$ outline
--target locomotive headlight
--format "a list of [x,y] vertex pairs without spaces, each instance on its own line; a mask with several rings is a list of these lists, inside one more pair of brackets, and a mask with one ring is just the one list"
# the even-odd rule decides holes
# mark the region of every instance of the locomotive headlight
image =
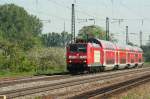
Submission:
[[80,59],[86,59],[88,57],[86,56],[80,56]]
[[73,62],[71,61],[70,59],[69,63]]

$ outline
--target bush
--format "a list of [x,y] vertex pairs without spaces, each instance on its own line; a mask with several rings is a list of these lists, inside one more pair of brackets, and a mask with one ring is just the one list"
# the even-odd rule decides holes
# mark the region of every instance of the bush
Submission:
[[9,42],[0,42],[1,45],[4,45],[0,47],[0,71],[20,72],[30,72],[34,71],[42,73],[47,73],[60,72],[65,71],[65,52],[65,48],[33,48],[28,51],[25,51],[18,46],[17,44],[13,44]]
[[35,70],[38,72],[51,73],[56,72],[65,71],[65,65],[66,67],[65,60],[65,48],[56,48],[52,47],[54,48],[41,48],[39,49],[35,48],[29,51],[28,56],[31,61],[32,61],[32,65],[34,65],[35,66]]
[[7,46],[7,50],[5,47],[1,52],[0,55],[0,65],[1,63],[0,68],[0,70],[5,70],[15,72],[28,72],[33,70],[33,68],[31,64],[30,64],[31,62],[28,58],[24,51],[23,51],[16,46]]

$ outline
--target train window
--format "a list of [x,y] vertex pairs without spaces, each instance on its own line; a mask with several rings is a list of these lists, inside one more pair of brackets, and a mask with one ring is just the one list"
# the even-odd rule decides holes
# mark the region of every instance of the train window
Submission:
[[128,53],[128,59],[130,59],[130,53]]
[[73,52],[77,52],[77,46],[73,45],[70,45],[70,51]]
[[105,61],[107,62],[105,63],[110,64],[114,64],[115,63],[115,59],[109,59]]
[[138,54],[135,54],[135,58],[138,58]]
[[78,47],[78,52],[86,52],[86,47]]
[[86,52],[87,51],[86,46],[86,44],[73,44],[71,45],[70,46],[70,52]]
[[142,61],[141,57],[139,60],[140,64]]
[[131,63],[134,63],[134,59],[131,59]]
[[123,59],[120,59],[120,63],[122,64],[126,63],[126,59],[125,58],[121,58]]

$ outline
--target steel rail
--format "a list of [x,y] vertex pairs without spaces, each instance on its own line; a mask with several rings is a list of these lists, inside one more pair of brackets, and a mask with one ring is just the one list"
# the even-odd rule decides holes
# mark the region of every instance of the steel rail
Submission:
[[121,82],[110,85],[96,90],[87,92],[73,97],[69,99],[107,99],[111,96],[115,95],[115,94],[123,92],[127,90],[128,88],[128,90],[134,87],[145,83],[150,81],[150,73],[148,73],[148,74],[140,76],[141,77],[134,78]]
[[5,81],[0,81],[0,88],[3,87],[12,86],[18,84],[27,83],[39,81],[46,81],[55,80],[64,79],[72,76],[70,75],[57,75],[53,76],[45,76],[37,77],[33,77],[22,79],[13,80]]
[[39,86],[31,87],[20,89],[12,90],[8,91],[0,92],[0,95],[5,95],[9,98],[12,98],[24,96],[33,94],[47,91],[51,90],[58,89],[71,86],[82,84],[91,82],[96,81],[108,79],[115,77],[121,77],[119,76],[129,75],[137,73],[145,72],[147,72],[145,71],[150,72],[150,68],[146,68],[148,69],[136,69],[124,72],[122,74],[122,72],[106,75],[97,75],[99,76],[93,75],[92,77],[88,77],[88,76],[85,78],[79,79],[75,79],[61,82],[49,84]]
[[[14,85],[18,84],[27,83],[39,81],[48,81],[53,80],[66,79],[71,77],[75,77],[84,76],[92,75],[93,74],[88,74],[76,75],[72,76],[74,75],[66,74],[67,75],[63,74],[65,75],[61,75],[47,76],[36,77],[32,77],[26,78],[27,77],[23,78],[22,78],[14,80],[5,80],[7,81],[3,80],[5,81],[0,81],[0,88],[3,87],[11,86]],[[103,74],[115,72],[119,72],[122,71],[120,72],[129,71],[125,69],[123,70],[111,71],[96,73],[99,74]],[[131,70],[132,72],[133,69],[128,70],[130,71]]]

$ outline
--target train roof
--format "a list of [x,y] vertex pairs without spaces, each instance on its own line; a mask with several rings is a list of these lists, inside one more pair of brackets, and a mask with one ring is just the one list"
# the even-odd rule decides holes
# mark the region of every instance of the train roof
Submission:
[[115,43],[117,50],[126,50],[126,45],[116,44]]
[[99,45],[105,49],[107,49],[116,50],[114,49],[120,50],[124,50],[133,51],[134,52],[135,51],[142,52],[144,51],[140,48],[135,46],[125,45],[119,44],[115,44],[109,41],[102,40],[95,38],[91,38],[87,41],[91,43],[101,44]]
[[143,51],[140,47],[134,47],[136,51],[140,52],[144,52]]
[[135,51],[135,50],[134,46],[128,45],[124,45],[126,46],[126,50],[131,51]]
[[92,43],[101,44],[99,45],[105,49],[109,49],[114,50],[116,49],[116,46],[111,42],[107,41],[94,38],[90,38],[88,41]]

